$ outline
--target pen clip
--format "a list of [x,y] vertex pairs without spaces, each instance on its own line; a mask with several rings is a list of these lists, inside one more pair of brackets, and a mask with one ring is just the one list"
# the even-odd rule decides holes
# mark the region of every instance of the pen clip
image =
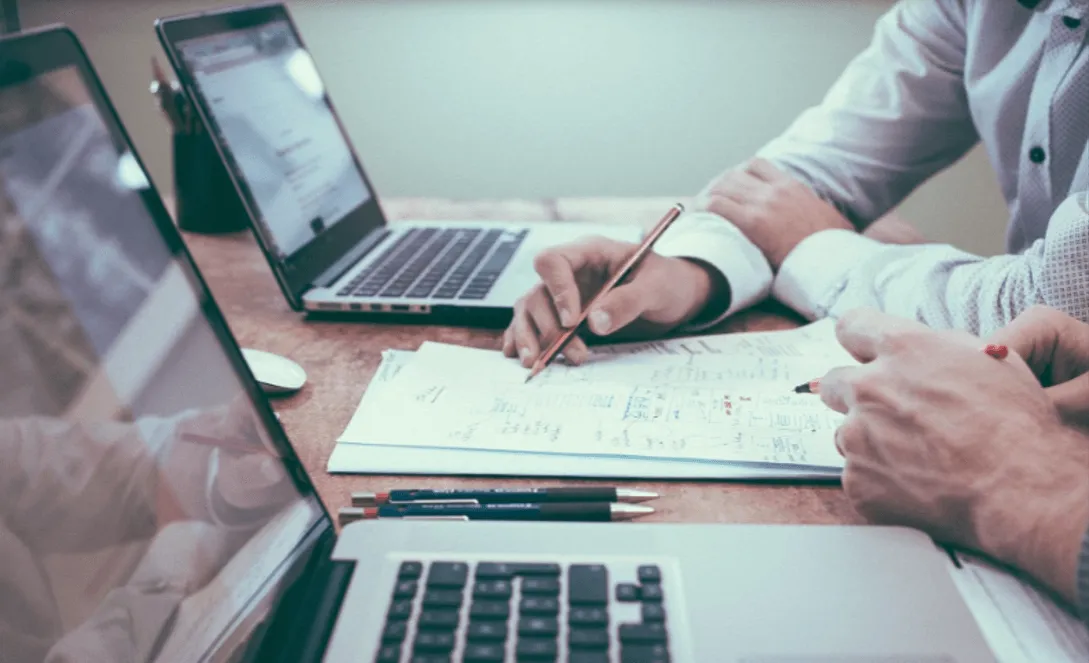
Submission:
[[386,504],[393,505],[412,505],[435,504],[464,505],[469,505],[480,506],[479,500],[471,498],[459,498],[457,499],[440,499],[418,500],[389,500]]
[[470,521],[469,517],[464,515],[458,516],[451,515],[449,516],[429,516],[402,516],[398,519],[405,520],[439,520],[462,521]]

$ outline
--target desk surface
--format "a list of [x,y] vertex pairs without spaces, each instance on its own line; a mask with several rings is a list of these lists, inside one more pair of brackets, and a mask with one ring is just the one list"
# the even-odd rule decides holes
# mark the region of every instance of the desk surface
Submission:
[[[297,396],[273,401],[287,432],[330,511],[348,504],[350,491],[416,487],[495,486],[499,480],[456,477],[332,476],[325,471],[327,460],[380,362],[382,351],[389,348],[413,350],[427,340],[490,348],[497,347],[498,331],[444,327],[348,323],[306,322],[286,304],[255,241],[248,232],[223,236],[186,235],[189,246],[240,344],[285,355],[300,363],[308,373],[309,383]],[[663,497],[652,504],[658,511],[645,521],[698,522],[799,523],[827,524],[860,522],[837,486],[736,484],[717,482],[639,482],[636,486],[658,491]],[[505,219],[523,221],[552,221],[561,220],[651,224],[673,203],[674,199],[560,199],[556,200],[456,201],[429,199],[403,199],[382,202],[389,219]],[[792,327],[798,322],[782,309],[766,306],[729,320],[720,331],[766,330]],[[534,479],[502,480],[503,485],[553,485],[576,482]]]

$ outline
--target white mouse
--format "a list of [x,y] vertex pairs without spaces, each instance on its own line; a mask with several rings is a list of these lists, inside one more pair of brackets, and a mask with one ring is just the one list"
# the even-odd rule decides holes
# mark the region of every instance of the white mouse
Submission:
[[284,357],[255,349],[242,348],[242,354],[255,378],[266,395],[284,395],[296,392],[303,387],[306,381],[306,373],[298,364]]

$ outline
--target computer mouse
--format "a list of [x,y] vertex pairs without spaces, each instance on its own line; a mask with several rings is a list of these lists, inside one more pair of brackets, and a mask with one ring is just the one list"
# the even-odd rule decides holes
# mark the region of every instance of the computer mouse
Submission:
[[242,354],[255,378],[266,395],[285,395],[295,393],[303,387],[306,381],[306,374],[302,367],[290,359],[268,352],[243,347]]

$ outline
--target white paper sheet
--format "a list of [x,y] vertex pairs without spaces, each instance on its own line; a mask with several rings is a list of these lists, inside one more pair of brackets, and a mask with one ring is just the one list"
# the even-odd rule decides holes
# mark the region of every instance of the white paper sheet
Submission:
[[[330,459],[329,472],[435,473],[662,478],[836,478],[841,462],[830,441],[837,417],[811,396],[794,396],[788,387],[819,375],[832,366],[854,361],[834,343],[832,324],[824,322],[788,332],[724,335],[597,348],[589,364],[575,369],[557,364],[524,387],[525,369],[495,353],[427,343],[418,353],[388,351],[361,404]],[[437,421],[445,430],[471,434],[475,440],[471,449],[461,439],[436,441]],[[559,412],[582,412],[579,423],[556,426],[545,418]],[[479,391],[462,388],[468,375],[470,385],[485,375],[488,388],[482,401]],[[799,446],[808,426],[808,437],[823,436],[815,453]],[[676,437],[681,425],[690,433],[701,426],[704,436]],[[664,394],[655,386],[666,381],[677,385]],[[511,403],[507,392],[521,388],[523,396]],[[570,437],[567,444],[556,446],[561,431]],[[791,461],[798,465],[764,465],[768,462]],[[600,420],[602,412],[611,413],[613,420]],[[631,386],[639,377],[650,384]],[[737,453],[738,445],[745,445],[749,453]],[[422,378],[410,374],[423,366]],[[473,427],[467,416],[481,420]],[[623,397],[625,408],[614,407]],[[588,449],[587,438],[598,446]]]

